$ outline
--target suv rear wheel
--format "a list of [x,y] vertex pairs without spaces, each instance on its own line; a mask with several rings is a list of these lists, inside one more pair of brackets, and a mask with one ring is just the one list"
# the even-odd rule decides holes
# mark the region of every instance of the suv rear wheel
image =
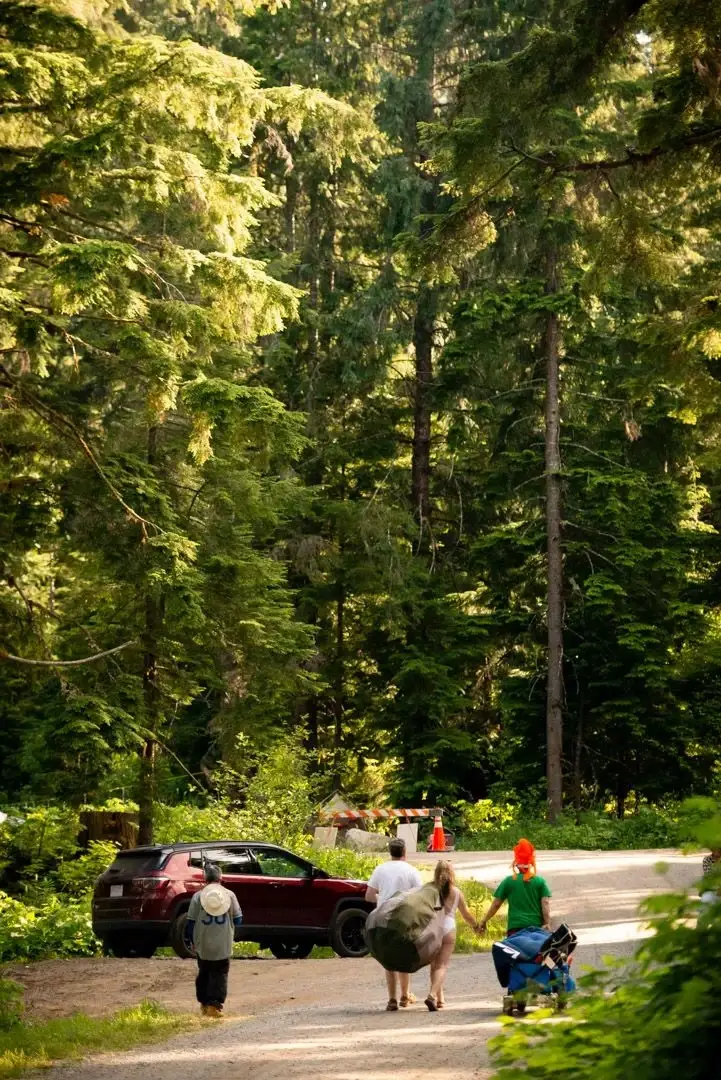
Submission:
[[282,942],[278,941],[269,944],[269,948],[275,958],[282,959],[304,959],[309,956],[313,948],[314,943],[311,941],[288,941]]
[[340,911],[334,921],[330,930],[330,940],[332,948],[340,957],[349,958],[360,958],[366,956],[369,951],[364,934],[365,923],[368,913],[365,909],[354,907],[349,907]]
[[187,938],[186,927],[188,914],[186,910],[176,916],[171,926],[169,938],[169,942],[176,955],[183,959],[195,959],[196,954],[194,948]]

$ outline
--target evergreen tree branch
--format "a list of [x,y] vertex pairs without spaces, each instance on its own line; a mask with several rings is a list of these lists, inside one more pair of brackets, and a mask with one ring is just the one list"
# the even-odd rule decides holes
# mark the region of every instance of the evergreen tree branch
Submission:
[[61,624],[66,623],[75,627],[83,633],[92,648],[98,650],[99,646],[91,633],[78,621],[60,615],[45,604],[31,598],[26,594],[13,575],[8,575],[6,581],[8,586],[15,590],[23,601],[27,609],[29,621],[32,622],[34,617],[34,610],[38,610],[48,617]]
[[52,660],[39,660],[20,657],[10,653],[0,647],[0,660],[7,660],[32,666],[55,667],[71,667],[84,665],[117,653],[132,645],[138,644],[136,640],[132,639],[110,649],[92,655],[88,657],[68,661]]
[[92,219],[72,211],[57,209],[56,213],[89,226],[109,233],[118,237],[139,245],[144,246],[156,251],[161,251],[161,245],[153,243],[141,237],[136,236],[116,227]]
[[5,365],[0,364],[0,375],[4,376],[7,386],[15,390],[32,411],[51,426],[73,436],[116,501],[118,501],[132,519],[141,526],[144,536],[147,536],[146,525],[156,529],[158,533],[162,532],[159,526],[136,512],[125,500],[103,469],[89,444],[72,421],[48,406],[28,390],[20,385],[19,381],[12,375]]
[[[554,170],[557,174],[569,172],[579,173],[596,171],[601,173],[631,166],[648,164],[663,156],[695,148],[721,138],[721,125],[684,136],[656,146],[647,151],[640,152],[628,147],[625,158],[615,159],[604,159],[593,161],[584,161],[555,166]],[[552,166],[553,153],[549,153],[546,157],[532,159]]]
[[0,248],[0,253],[8,258],[12,258],[31,261],[43,266],[48,266],[47,260],[37,254],[15,250]]

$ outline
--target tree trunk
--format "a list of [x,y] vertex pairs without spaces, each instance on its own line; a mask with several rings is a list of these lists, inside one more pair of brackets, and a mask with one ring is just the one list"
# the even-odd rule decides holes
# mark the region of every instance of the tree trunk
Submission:
[[344,666],[345,656],[344,624],[345,616],[345,590],[341,584],[336,611],[336,673],[333,704],[334,726],[334,788],[339,791],[341,784],[341,761],[343,741],[343,731],[345,676]]
[[291,255],[296,249],[296,216],[299,191],[299,184],[295,173],[291,171],[287,176],[285,184],[286,194],[284,209],[286,240],[286,251]]
[[423,286],[419,291],[414,322],[415,375],[414,380],[414,425],[412,449],[411,488],[412,503],[422,535],[424,528],[430,521],[431,430],[431,389],[433,377],[433,348],[437,302],[436,290]]
[[314,177],[309,195],[309,210],[307,259],[309,267],[308,290],[308,306],[313,313],[313,317],[308,326],[307,364],[308,368],[308,393],[306,406],[312,431],[317,419],[315,415],[315,395],[319,364],[319,334],[317,316],[319,309],[320,287],[320,255],[321,231],[319,185],[318,179]]
[[[432,422],[432,393],[435,331],[439,297],[437,288],[421,282],[416,296],[413,333],[414,361],[412,464],[411,468],[411,493],[412,507],[419,526],[419,552],[430,539],[431,505],[430,500]],[[432,229],[430,218],[438,209],[439,182],[437,176],[427,170],[428,153],[419,143],[418,124],[433,122],[436,66],[436,52],[442,31],[437,15],[437,0],[426,0],[419,13],[416,31],[416,79],[418,86],[416,104],[411,120],[408,152],[416,164],[422,183],[418,210],[423,217],[419,229],[420,238],[426,236]]]
[[[547,318],[546,337],[546,370],[545,445],[547,557],[547,657],[548,667],[546,725],[547,747],[547,792],[549,821],[555,822],[562,811],[563,686],[563,564],[562,541],[562,466],[560,450],[560,400],[559,325],[557,312],[550,311]],[[546,295],[553,296],[558,290],[557,253],[553,250],[548,254]]]
[[139,806],[139,823],[138,840],[139,846],[153,844],[154,812],[154,804],[156,800],[156,754],[157,746],[154,736],[157,732],[160,711],[157,662],[157,637],[160,620],[160,608],[157,600],[147,596],[144,642],[143,677],[146,737],[141,752],[138,802]]
[[[148,591],[145,597],[145,624],[143,636],[143,688],[145,711],[145,736],[140,759],[138,805],[138,845],[149,845],[153,843],[154,818],[154,804],[156,800],[156,759],[157,745],[155,739],[160,723],[160,694],[158,682],[158,643],[162,620],[162,600]],[[157,463],[157,449],[158,429],[153,425],[148,432],[147,462],[152,467]]]
[[307,748],[312,753],[317,753],[319,746],[318,711],[318,700],[315,695],[308,700],[308,725]]
[[579,824],[582,801],[582,759],[583,737],[584,715],[584,703],[583,694],[579,694],[578,719],[576,733],[574,753],[574,771],[573,780],[574,806],[576,817],[576,823]]

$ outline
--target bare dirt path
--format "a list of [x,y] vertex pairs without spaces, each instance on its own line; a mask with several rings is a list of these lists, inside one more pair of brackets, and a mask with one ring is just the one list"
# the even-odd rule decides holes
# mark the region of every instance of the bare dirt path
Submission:
[[[420,1080],[431,1073],[436,1080],[486,1080],[490,1075],[486,1041],[499,1030],[500,993],[488,955],[456,956],[447,981],[448,1007],[442,1012],[430,1015],[421,1004],[391,1015],[384,1012],[383,974],[373,960],[239,961],[232,963],[227,1020],[164,1044],[121,1055],[106,1055],[49,1071],[53,1080],[147,1080],[194,1080],[209,1068],[220,1069],[225,1080],[296,1080]],[[577,964],[598,965],[605,955],[629,954],[643,930],[636,917],[637,902],[650,893],[687,886],[699,877],[700,860],[669,851],[613,852],[556,852],[539,855],[540,869],[553,886],[553,919],[568,921],[580,935]],[[30,1009],[36,1015],[68,1013],[71,1007],[97,1014],[150,997],[173,1009],[194,1009],[192,964],[178,960],[122,961],[55,961],[16,972],[27,987]],[[495,885],[509,867],[506,853],[459,853],[453,857],[460,875]],[[422,972],[414,979],[415,992],[424,997],[427,976]],[[667,863],[668,873],[660,878],[654,867],[660,862]]]

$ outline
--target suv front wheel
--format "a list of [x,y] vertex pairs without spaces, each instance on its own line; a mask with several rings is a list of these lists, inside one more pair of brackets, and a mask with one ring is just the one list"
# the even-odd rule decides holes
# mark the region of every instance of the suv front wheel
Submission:
[[340,911],[335,918],[330,930],[330,944],[338,956],[346,958],[360,958],[366,956],[369,951],[365,938],[364,930],[368,912],[364,909],[356,907],[349,907]]

